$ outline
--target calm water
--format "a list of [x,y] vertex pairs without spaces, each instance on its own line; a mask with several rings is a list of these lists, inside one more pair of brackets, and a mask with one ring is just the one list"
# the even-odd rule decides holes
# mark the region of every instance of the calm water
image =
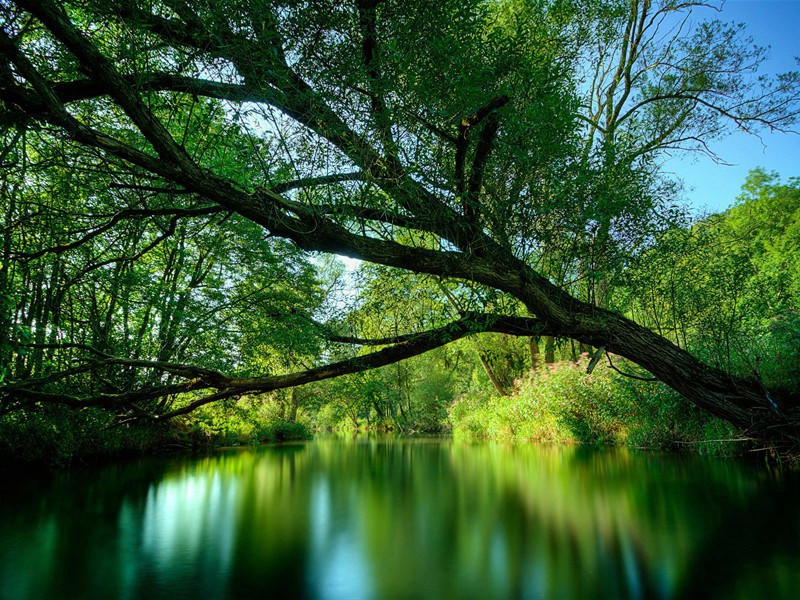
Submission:
[[229,450],[210,457],[142,461],[6,484],[0,501],[0,599],[95,598],[398,598],[800,598],[800,487],[797,477],[780,476],[740,462],[563,447],[475,445],[439,440],[358,439],[326,440],[285,446]]

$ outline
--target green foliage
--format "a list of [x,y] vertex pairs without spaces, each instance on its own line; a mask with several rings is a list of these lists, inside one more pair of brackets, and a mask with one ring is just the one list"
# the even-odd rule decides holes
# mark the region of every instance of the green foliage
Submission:
[[[121,180],[103,161],[80,152],[67,143],[23,135],[18,141],[18,150],[31,163],[10,165],[0,177],[0,207],[5,215],[0,263],[0,382],[48,377],[104,355],[139,361],[198,364],[234,375],[277,373],[293,370],[299,360],[316,355],[321,348],[309,315],[323,303],[322,270],[287,242],[267,238],[261,227],[236,215],[225,214],[202,199],[169,194],[166,187]],[[47,392],[86,397],[99,392],[116,393],[174,382],[174,378],[160,371],[111,366],[56,379]],[[181,131],[187,144],[204,154],[225,139],[233,144],[243,143],[223,120],[217,103],[202,100],[191,113],[177,112],[193,125]],[[138,407],[160,413],[169,410],[172,400]],[[236,175],[243,184],[252,185],[246,169]],[[231,170],[218,153],[207,154],[223,161],[210,166]],[[200,210],[199,215],[180,218],[171,214]]]
[[0,418],[0,460],[12,463],[35,463],[63,467],[75,461],[88,461],[108,457],[140,454],[158,449],[188,443],[185,432],[171,425],[146,425],[113,427],[113,420],[106,411],[94,409],[75,411],[63,406],[42,406],[36,410],[15,412]]
[[[355,420],[346,418],[345,405],[322,407],[314,422],[323,426],[375,425],[380,420],[372,407],[378,398],[389,414],[404,405],[404,419],[382,420],[382,426],[430,430],[446,421],[457,437],[509,440],[564,441],[592,444],[621,444],[651,448],[690,448],[705,453],[735,453],[742,444],[725,441],[740,437],[730,425],[706,415],[663,384],[642,382],[620,376],[601,364],[590,377],[583,373],[587,360],[542,368],[519,379],[531,365],[526,340],[494,335],[481,335],[400,365],[383,369],[347,388],[347,406],[359,406]],[[800,299],[794,271],[795,227],[800,215],[783,217],[800,209],[800,195],[796,179],[780,185],[776,176],[757,171],[751,175],[735,208],[693,224],[685,221],[661,233],[652,249],[631,261],[615,288],[615,306],[721,368],[745,376],[758,375],[766,386],[798,390],[800,367]],[[446,306],[452,296],[467,306],[486,305],[487,299],[463,289],[446,290],[419,276],[396,277],[392,270],[370,267],[362,269],[363,301],[349,316],[361,332],[399,330],[398,322],[426,321],[438,302]],[[513,395],[498,395],[485,370],[509,385],[516,379]],[[577,356],[575,344],[559,342],[555,350],[564,358]],[[446,366],[457,362],[457,373],[450,373]],[[331,385],[320,397],[330,398]],[[457,398],[449,407],[447,398]],[[448,419],[441,418],[446,407]]]
[[[697,150],[732,127],[788,127],[796,118],[796,73],[773,79],[752,76],[765,55],[735,26],[689,18],[696,3],[534,0],[475,0],[278,3],[248,0],[188,3],[64,2],[56,19],[5,2],[3,66],[1,207],[4,214],[0,287],[0,408],[22,432],[29,417],[49,448],[48,419],[38,422],[41,400],[98,398],[121,418],[163,414],[236,377],[288,374],[366,353],[396,336],[441,326],[468,310],[549,317],[571,304],[546,285],[547,280],[586,303],[626,313],[721,369],[794,391],[800,389],[800,327],[797,180],[783,186],[765,173],[754,173],[737,208],[691,225],[673,203],[677,186],[658,171],[662,153],[689,146]],[[404,363],[308,387],[308,394],[207,405],[184,423],[191,436],[228,443],[254,442],[295,433],[297,416],[319,425],[439,430],[452,397],[469,432],[486,425],[489,436],[665,445],[688,435],[693,416],[667,392],[632,391],[600,374],[588,384],[570,368],[547,374],[539,391],[527,380],[514,383],[534,362],[523,340],[496,335],[476,337]],[[303,251],[309,248],[370,258],[431,273],[452,262],[454,280],[363,265],[354,276]],[[60,41],[73,26],[97,52],[81,52]],[[328,344],[324,331],[374,339],[370,344]],[[556,351],[575,357],[585,348],[556,339]],[[64,103],[64,116],[37,103],[47,85],[46,102]],[[80,444],[67,435],[56,454],[71,455]],[[566,314],[555,325],[567,329],[584,316]],[[6,117],[30,111],[17,127]],[[94,81],[105,69],[119,74]],[[638,432],[636,418],[651,424]]]
[[756,170],[751,173],[735,206],[726,212],[711,216],[689,227],[671,229],[660,236],[656,244],[627,270],[629,285],[621,291],[620,308],[710,363],[736,375],[757,378],[766,386],[793,392],[800,389],[800,274],[797,267],[800,257],[797,224],[800,220],[800,181],[793,179],[781,184],[777,175]]
[[487,399],[464,394],[450,406],[448,413],[453,432],[457,438],[572,443],[595,445],[616,444],[647,448],[683,448],[690,446],[700,452],[730,453],[737,448],[728,442],[703,443],[709,440],[725,440],[738,437],[731,426],[708,415],[662,384],[654,382],[643,382],[623,377],[604,365],[598,366],[590,376],[585,373],[587,362],[585,358],[577,364],[562,363],[537,370],[518,382],[517,390],[511,396],[492,396]]
[[306,439],[310,438],[310,431],[302,416],[293,422],[287,417],[280,394],[265,397],[261,396],[246,397],[239,400],[207,405],[192,413],[186,423],[196,437],[208,445],[243,445]]
[[301,421],[289,421],[280,414],[276,403],[257,399],[245,399],[237,403],[204,407],[184,420],[157,424],[143,423],[127,425],[117,425],[107,411],[92,409],[76,411],[63,406],[43,406],[33,411],[16,411],[0,418],[0,460],[21,463],[38,463],[50,466],[63,467],[76,462],[85,462],[128,455],[133,456],[156,452],[310,439],[311,435],[308,425]]

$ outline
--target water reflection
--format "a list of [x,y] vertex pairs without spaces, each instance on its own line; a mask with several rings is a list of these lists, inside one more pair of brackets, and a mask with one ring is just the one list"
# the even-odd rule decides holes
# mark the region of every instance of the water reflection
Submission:
[[794,597],[800,584],[800,517],[797,476],[778,478],[759,468],[738,462],[561,447],[454,444],[448,441],[369,438],[352,441],[330,439],[296,445],[226,451],[208,458],[146,461],[9,484],[0,501],[0,598],[214,598],[262,596],[285,598],[710,598]]

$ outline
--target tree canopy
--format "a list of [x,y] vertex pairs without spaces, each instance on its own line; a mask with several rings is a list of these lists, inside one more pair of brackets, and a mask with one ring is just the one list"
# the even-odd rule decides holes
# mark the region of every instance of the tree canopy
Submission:
[[[613,292],[637,262],[648,259],[683,213],[676,203],[676,184],[658,169],[665,152],[708,151],[707,142],[734,129],[792,129],[800,108],[797,72],[767,79],[756,72],[765,55],[738,26],[692,17],[705,3],[639,0],[402,2],[389,0],[274,2],[268,0],[124,2],[20,0],[0,6],[0,126],[2,130],[4,241],[0,288],[4,303],[2,411],[15,411],[39,402],[107,408],[121,419],[164,420],[217,400],[290,387],[393,363],[479,332],[568,338],[634,362],[702,408],[765,440],[795,446],[800,407],[796,391],[767,386],[757,373],[733,373],[722,361],[690,353],[686,340],[668,335],[621,305]],[[343,276],[321,266],[325,255],[350,256],[408,276],[422,295],[402,328],[375,331],[373,340],[356,336],[330,297]],[[354,355],[352,347],[383,347]]]

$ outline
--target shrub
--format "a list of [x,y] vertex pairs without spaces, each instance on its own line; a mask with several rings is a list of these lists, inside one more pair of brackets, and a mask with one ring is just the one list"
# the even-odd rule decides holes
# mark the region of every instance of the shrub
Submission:
[[74,460],[87,461],[126,455],[136,455],[175,448],[186,449],[230,445],[309,439],[312,435],[304,423],[290,422],[275,415],[273,408],[258,400],[245,401],[202,407],[184,418],[162,423],[145,423],[116,425],[111,414],[99,409],[74,410],[64,406],[45,406],[12,412],[0,418],[0,460],[4,463],[39,463],[59,467],[69,466]]
[[513,441],[563,442],[596,445],[620,444],[650,448],[670,448],[698,445],[703,452],[731,453],[736,447],[722,443],[700,444],[703,440],[735,438],[735,432],[731,426],[704,413],[665,385],[658,382],[644,382],[622,376],[601,363],[590,376],[585,373],[587,361],[583,359],[578,363],[563,363],[538,369],[517,382],[515,393],[509,396],[492,396],[486,399],[463,394],[449,408],[448,417],[454,436],[458,438]]

